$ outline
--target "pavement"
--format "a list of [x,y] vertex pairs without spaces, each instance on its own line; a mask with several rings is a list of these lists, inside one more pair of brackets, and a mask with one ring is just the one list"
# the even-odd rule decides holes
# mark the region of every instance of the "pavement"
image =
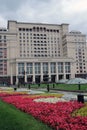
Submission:
[[[63,97],[61,97],[65,99],[66,100],[70,100],[68,101],[73,100],[78,100],[78,95],[82,95],[84,99],[84,101],[87,101],[87,92],[85,93],[78,92],[74,92],[62,91],[56,91],[54,92],[63,94]],[[51,92],[53,92],[52,89]]]
[[[62,98],[68,101],[73,100],[77,100],[79,94],[80,95],[84,95],[84,101],[87,101],[87,95],[86,97],[87,93],[82,94],[84,93],[72,92],[58,91],[54,90],[50,90],[49,93],[54,93],[63,94],[63,97]],[[30,94],[39,94],[44,93],[48,90],[46,89],[32,89],[22,88],[18,88],[17,90],[18,92],[22,91],[26,91]]]
[[[50,90],[49,93],[56,93],[63,94],[63,97],[62,98],[66,100],[77,100],[79,94],[80,95],[84,95],[83,98],[84,96],[84,101],[87,101],[87,93],[83,93],[73,92],[59,91],[55,90]],[[21,88],[17,88],[17,90],[15,91],[20,92],[28,92],[28,94],[39,94],[47,92],[47,89],[45,89],[47,88],[43,89],[38,88],[40,89],[35,89]],[[5,87],[0,87],[0,88],[4,90],[12,88],[11,89],[13,88],[11,87],[7,87],[9,88]]]
[[28,92],[28,94],[35,94],[46,93],[44,91],[38,90],[33,89],[35,90],[33,90],[25,88],[19,88],[18,87],[17,92]]

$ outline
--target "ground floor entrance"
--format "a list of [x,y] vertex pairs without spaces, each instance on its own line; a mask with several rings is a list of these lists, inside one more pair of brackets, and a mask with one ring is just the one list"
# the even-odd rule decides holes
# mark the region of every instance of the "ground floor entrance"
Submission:
[[[9,80],[9,84],[15,84],[22,83],[20,84],[29,83],[37,83],[46,82],[50,82],[54,83],[62,79],[70,79],[71,78],[71,74],[54,74],[48,75],[50,74],[46,74],[42,75],[44,74],[40,75],[26,75],[28,74],[24,75],[25,76],[21,75],[17,76],[9,77],[10,82]],[[3,78],[4,80],[4,81],[9,79],[7,78],[5,79],[3,77],[2,80],[3,82]]]

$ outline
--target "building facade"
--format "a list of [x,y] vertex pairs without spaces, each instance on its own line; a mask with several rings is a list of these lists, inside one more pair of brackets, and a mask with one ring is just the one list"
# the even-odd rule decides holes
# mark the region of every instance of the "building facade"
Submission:
[[68,33],[63,36],[63,55],[70,56],[72,58],[74,58],[74,62],[75,70],[74,68],[75,77],[78,77],[87,78],[87,54],[86,39],[86,35],[81,33],[82,32],[76,31],[72,31]]
[[[80,33],[81,34],[74,34],[77,32],[73,32],[69,33],[69,25],[67,24],[60,24],[62,25],[55,24],[51,24],[31,23],[23,23],[15,21],[8,21],[8,24],[7,29],[1,28],[0,29],[0,82],[8,82],[11,84],[27,82],[37,82],[50,81],[55,82],[61,79],[67,79],[74,78],[78,74],[82,74],[84,71],[85,75],[87,71],[86,64],[86,36]],[[77,60],[79,61],[80,59],[78,56],[78,59],[75,55],[82,56],[82,64],[78,63],[78,70],[77,67]],[[80,43],[81,53],[81,55],[79,53],[79,43]],[[75,38],[78,39],[78,42],[74,40]],[[80,39],[84,39],[80,42],[79,39],[80,36]],[[82,49],[84,45],[84,53]],[[81,70],[81,66],[79,65],[82,65],[82,73]],[[77,38],[73,36],[78,35]],[[76,72],[79,71],[78,73]]]

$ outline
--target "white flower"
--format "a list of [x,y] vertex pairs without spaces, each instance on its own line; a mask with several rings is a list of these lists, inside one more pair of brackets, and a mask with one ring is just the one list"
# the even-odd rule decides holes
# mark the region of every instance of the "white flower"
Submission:
[[67,101],[62,98],[52,97],[48,97],[50,98],[44,98],[34,99],[35,102],[44,102],[55,103],[59,101]]

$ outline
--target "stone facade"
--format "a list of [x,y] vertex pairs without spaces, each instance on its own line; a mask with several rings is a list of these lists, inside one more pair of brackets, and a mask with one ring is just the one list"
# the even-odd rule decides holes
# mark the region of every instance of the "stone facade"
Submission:
[[[55,24],[51,24],[31,23],[23,23],[15,21],[8,21],[8,24],[7,29],[1,28],[0,31],[0,77],[9,79],[10,84],[14,84],[20,82],[37,82],[50,81],[55,82],[61,79],[69,79],[74,77],[78,74],[86,74],[87,70],[86,66],[86,52],[85,48],[86,44],[86,36],[80,33],[76,35],[76,32],[69,32],[69,25],[67,24],[60,24],[62,25]],[[79,66],[78,69],[80,70],[77,70],[77,60],[81,60],[78,58],[76,58],[77,55],[80,56],[78,50],[80,45],[80,48],[84,48],[84,53],[82,49],[81,50],[81,55],[83,59],[81,63],[82,63],[82,72],[81,69],[81,65],[79,62]],[[79,71],[79,73],[76,72]]]

